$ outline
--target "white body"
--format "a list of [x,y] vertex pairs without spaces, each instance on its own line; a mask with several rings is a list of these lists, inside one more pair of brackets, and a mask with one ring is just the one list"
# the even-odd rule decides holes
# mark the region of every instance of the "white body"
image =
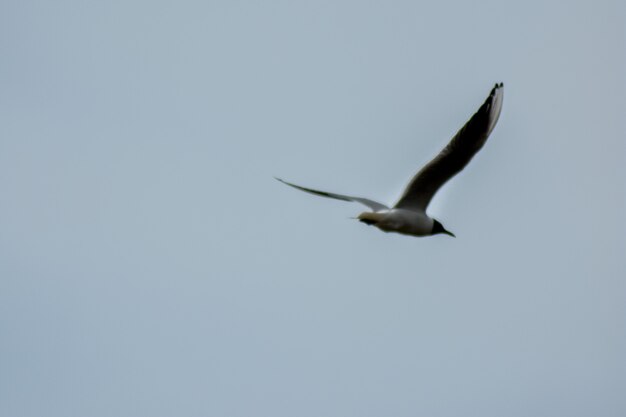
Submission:
[[358,219],[372,225],[385,232],[394,232],[407,235],[416,236],[428,236],[432,234],[434,224],[434,220],[422,212],[418,212],[404,209],[391,209],[378,212],[364,212],[359,215]]

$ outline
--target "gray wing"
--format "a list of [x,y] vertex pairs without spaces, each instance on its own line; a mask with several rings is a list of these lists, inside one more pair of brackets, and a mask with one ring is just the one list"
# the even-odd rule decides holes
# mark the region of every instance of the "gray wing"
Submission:
[[441,152],[415,175],[394,207],[400,208],[425,211],[431,200],[440,187],[465,167],[476,153],[482,148],[491,132],[495,126],[501,112],[503,97],[503,84],[499,83],[494,86],[486,100],[480,108],[458,132]]
[[389,208],[382,204],[375,201],[364,198],[331,193],[312,189],[303,187],[290,183],[279,178],[275,178],[279,181],[285,184],[300,190],[320,196],[341,200],[345,201],[358,202],[365,205],[369,207],[375,211],[385,210]]

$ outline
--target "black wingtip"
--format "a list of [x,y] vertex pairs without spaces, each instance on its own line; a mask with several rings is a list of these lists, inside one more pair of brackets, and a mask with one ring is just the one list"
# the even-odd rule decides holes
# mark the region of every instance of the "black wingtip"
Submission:
[[274,176],[273,178],[278,181],[286,185],[292,186],[293,187],[294,185],[278,177]]
[[294,184],[277,177],[274,176],[275,179],[280,182],[291,187],[305,191],[309,191],[310,192],[309,190],[305,188]]
[[495,96],[497,90],[501,89],[503,87],[503,83],[501,82],[499,83],[495,83],[495,84],[490,93],[490,97]]

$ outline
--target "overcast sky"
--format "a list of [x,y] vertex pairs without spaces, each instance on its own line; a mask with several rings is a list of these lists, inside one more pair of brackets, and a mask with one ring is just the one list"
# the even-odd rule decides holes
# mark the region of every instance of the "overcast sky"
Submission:
[[[407,417],[412,416],[617,417],[626,415],[626,3],[621,0],[579,1],[271,1],[69,1],[3,0],[0,9],[0,415],[15,417],[258,417]],[[481,153],[437,195],[428,211],[458,237],[415,238],[384,233],[350,219],[365,208],[305,194],[274,181],[274,175],[303,185],[393,203],[413,173],[439,151],[485,99],[494,82],[504,82],[504,107],[499,123]]]

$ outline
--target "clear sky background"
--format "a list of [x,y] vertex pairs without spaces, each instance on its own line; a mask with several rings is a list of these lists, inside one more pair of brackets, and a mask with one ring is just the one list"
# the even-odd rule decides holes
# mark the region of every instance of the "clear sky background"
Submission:
[[[210,416],[214,417],[513,416],[617,417],[626,415],[626,3],[622,1],[294,1],[57,1],[2,0],[0,11],[0,415],[13,417]],[[364,210],[362,206],[310,196],[275,182],[274,175],[308,186],[393,203],[412,174],[446,144],[500,80],[505,84],[502,118],[480,155],[438,194],[429,211],[458,237],[415,238],[383,233],[348,218]]]

